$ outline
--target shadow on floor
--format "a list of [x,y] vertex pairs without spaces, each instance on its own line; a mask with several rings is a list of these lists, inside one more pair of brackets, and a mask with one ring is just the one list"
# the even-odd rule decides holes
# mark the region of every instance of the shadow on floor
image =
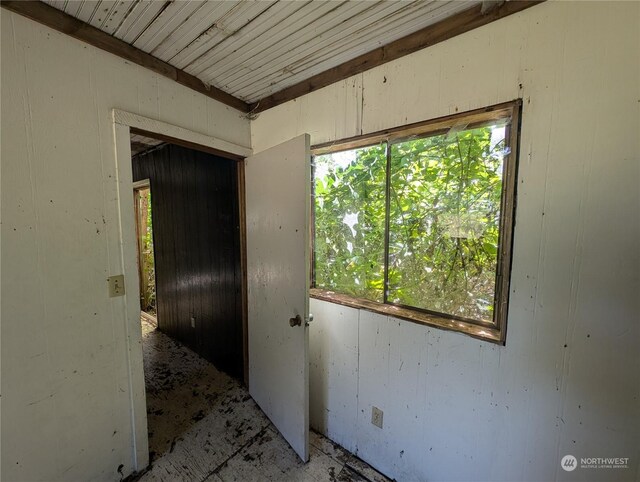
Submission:
[[245,387],[187,348],[155,329],[154,325],[142,319],[145,378],[149,434],[150,466],[146,471],[128,479],[139,481],[358,481],[385,482],[390,481],[343,448],[315,432],[311,432],[310,461],[304,465],[250,396]]

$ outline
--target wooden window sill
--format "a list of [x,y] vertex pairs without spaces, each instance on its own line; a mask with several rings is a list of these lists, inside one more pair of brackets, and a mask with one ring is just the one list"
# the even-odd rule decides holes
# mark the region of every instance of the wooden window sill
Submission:
[[357,298],[331,291],[315,288],[310,288],[310,294],[311,298],[338,304],[353,308],[362,309],[424,325],[447,330],[459,332],[481,340],[504,345],[504,334],[497,327],[486,327],[463,321],[456,320],[388,304],[384,304]]

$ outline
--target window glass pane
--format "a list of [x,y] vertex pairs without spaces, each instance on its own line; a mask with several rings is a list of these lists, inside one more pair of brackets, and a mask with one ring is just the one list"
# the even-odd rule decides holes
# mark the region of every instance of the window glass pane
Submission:
[[493,322],[502,181],[503,157],[505,153],[505,128],[502,124],[473,129],[453,131],[447,134],[392,144],[391,158],[389,277],[389,301],[465,318]]
[[385,191],[386,159],[385,144],[370,147],[314,156],[315,219],[315,283],[317,287],[371,300],[383,302]]

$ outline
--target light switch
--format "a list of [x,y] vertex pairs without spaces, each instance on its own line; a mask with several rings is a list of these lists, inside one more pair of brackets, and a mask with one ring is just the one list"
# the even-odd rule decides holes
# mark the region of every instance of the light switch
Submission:
[[117,276],[112,276],[108,278],[109,292],[109,297],[116,297],[125,295],[124,275],[115,275]]
[[383,427],[383,411],[377,407],[373,406],[372,408],[372,412],[371,423],[376,426],[382,429]]

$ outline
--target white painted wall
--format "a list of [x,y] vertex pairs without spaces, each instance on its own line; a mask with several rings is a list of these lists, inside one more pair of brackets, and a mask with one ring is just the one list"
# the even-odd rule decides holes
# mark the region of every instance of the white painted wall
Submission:
[[[548,2],[262,113],[252,124],[252,147],[256,152],[307,131],[315,144],[523,97],[524,101],[511,300],[506,348],[460,335],[312,299],[311,352],[311,424],[397,480],[636,480],[639,475],[640,408],[639,240],[640,236],[640,79],[639,74],[640,2]],[[567,453],[580,457],[630,457],[629,470],[560,470],[559,459]],[[382,431],[370,424],[372,404],[384,410],[384,427]]]
[[127,364],[127,322],[124,298],[109,299],[106,277],[123,271],[116,177],[130,178],[131,174],[117,172],[111,109],[118,108],[248,147],[250,143],[249,122],[234,110],[183,87],[170,80],[0,8],[2,49],[1,159],[2,235],[2,481],[60,481],[119,480],[118,466],[126,476],[133,468],[131,404],[133,398]]

